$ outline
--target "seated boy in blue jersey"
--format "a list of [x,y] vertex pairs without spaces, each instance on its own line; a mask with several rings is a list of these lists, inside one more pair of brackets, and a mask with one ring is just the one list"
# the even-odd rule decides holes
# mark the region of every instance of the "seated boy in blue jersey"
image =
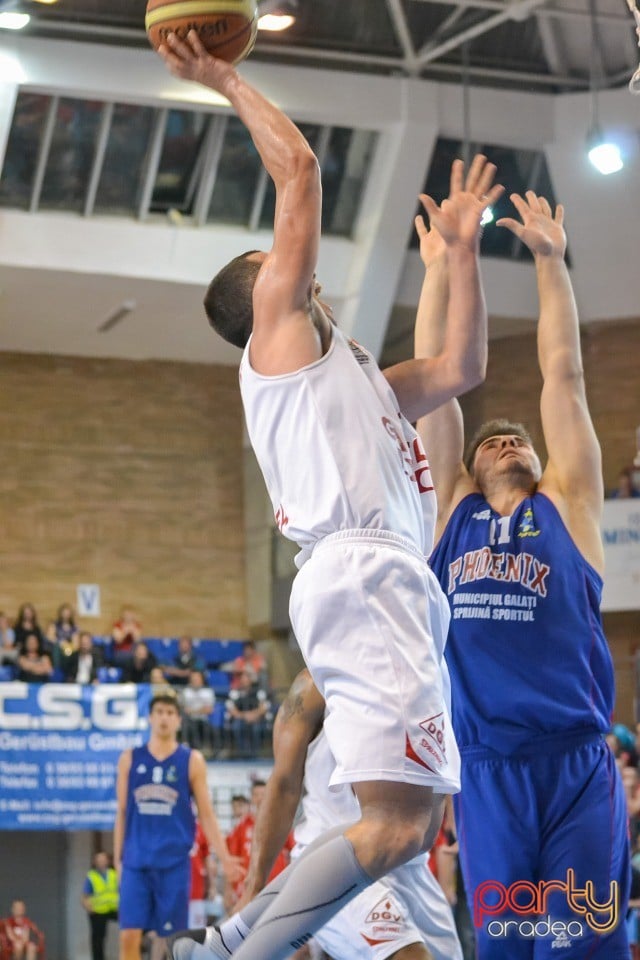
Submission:
[[[538,356],[543,383],[539,410],[548,457],[544,471],[523,426],[496,419],[480,428],[463,459],[462,415],[457,402],[452,400],[419,423],[438,497],[439,514],[431,565],[449,599],[453,614],[445,653],[452,680],[453,725],[462,758],[461,794],[454,798],[464,880],[477,931],[480,960],[566,957],[626,960],[630,957],[624,923],[630,880],[624,793],[614,759],[605,739],[614,703],[614,673],[599,611],[604,563],[600,527],[603,493],[600,450],[587,406],[582,370],[577,310],[564,258],[566,243],[561,205],[553,215],[547,200],[530,192],[511,198],[522,220],[498,220],[527,245],[534,257],[539,291]],[[436,355],[441,348],[440,316],[447,297],[446,267],[437,233],[420,224],[421,253],[428,266],[415,344],[418,356]]]
[[195,820],[192,799],[207,840],[219,859],[226,876],[233,882],[242,878],[244,871],[237,859],[229,854],[212,806],[206,779],[206,765],[202,754],[178,743],[177,737],[181,720],[177,696],[170,686],[157,691],[151,699],[149,718],[150,736],[147,745],[124,751],[119,760],[117,783],[117,811],[114,832],[114,864],[120,875],[120,960],[140,960],[142,931],[155,931],[153,951],[157,958],[164,956],[164,938],[187,925],[191,873],[189,853],[195,837]]

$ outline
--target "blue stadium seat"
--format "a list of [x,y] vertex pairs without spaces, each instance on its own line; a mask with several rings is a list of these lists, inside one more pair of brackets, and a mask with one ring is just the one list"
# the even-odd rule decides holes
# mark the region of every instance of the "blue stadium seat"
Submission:
[[206,677],[209,687],[215,692],[216,696],[225,696],[229,692],[231,679],[228,672],[214,669],[207,672]]
[[122,669],[118,667],[103,666],[98,668],[97,673],[97,678],[100,683],[120,683],[122,676]]
[[15,677],[16,671],[14,667],[10,665],[2,665],[0,668],[0,682],[8,681],[12,681]]
[[204,660],[209,668],[215,668],[221,664],[229,662],[242,655],[244,641],[240,640],[232,640],[212,639],[201,639],[194,644],[194,648],[197,652],[198,656]]
[[141,639],[147,646],[150,652],[154,654],[160,664],[171,664],[178,651],[178,642],[177,638],[171,638],[145,637]]
[[226,710],[224,701],[216,701],[213,711],[209,714],[209,722],[212,727],[220,729],[224,728],[225,714]]

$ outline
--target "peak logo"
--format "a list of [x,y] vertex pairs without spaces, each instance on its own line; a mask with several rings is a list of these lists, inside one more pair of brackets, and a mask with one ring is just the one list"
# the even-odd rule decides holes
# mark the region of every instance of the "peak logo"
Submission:
[[556,949],[569,948],[572,946],[572,942],[565,931],[563,929],[551,943],[551,949]]
[[491,936],[507,936],[509,928],[515,927],[521,936],[542,936],[552,934],[559,940],[562,933],[566,937],[582,935],[582,924],[578,920],[567,923],[560,921],[552,922],[549,916],[539,922],[510,920],[498,922],[493,919],[504,913],[515,914],[520,917],[532,915],[542,917],[549,912],[549,898],[552,893],[563,894],[570,909],[580,918],[584,920],[590,929],[599,934],[609,933],[619,924],[619,892],[617,882],[611,881],[608,899],[598,900],[592,880],[586,882],[584,887],[577,886],[574,869],[569,868],[566,881],[557,880],[541,881],[536,884],[528,881],[516,881],[507,887],[498,881],[485,881],[477,887],[474,896],[474,925],[481,928],[487,918],[492,918],[486,929]]

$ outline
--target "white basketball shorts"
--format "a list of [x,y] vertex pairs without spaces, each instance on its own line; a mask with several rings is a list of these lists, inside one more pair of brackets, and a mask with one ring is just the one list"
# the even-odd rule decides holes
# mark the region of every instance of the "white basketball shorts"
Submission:
[[438,793],[457,793],[460,788],[460,759],[451,726],[449,677],[443,655],[449,620],[449,605],[425,559],[411,543],[390,532],[370,529],[359,531],[343,531],[320,540],[293,582],[290,605],[291,621],[305,661],[328,706],[324,727],[336,765],[330,784],[377,780],[413,783],[432,787]]

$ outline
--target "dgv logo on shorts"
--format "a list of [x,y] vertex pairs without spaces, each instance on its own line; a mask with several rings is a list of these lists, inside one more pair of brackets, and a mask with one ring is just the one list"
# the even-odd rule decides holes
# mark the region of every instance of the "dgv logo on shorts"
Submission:
[[365,922],[365,931],[360,931],[362,937],[371,946],[391,941],[398,938],[405,920],[404,916],[398,905],[392,898],[387,896],[381,899],[370,911]]
[[435,758],[437,763],[441,766],[446,762],[445,716],[443,712],[422,721],[419,725],[426,735],[421,741],[421,746],[427,750]]

